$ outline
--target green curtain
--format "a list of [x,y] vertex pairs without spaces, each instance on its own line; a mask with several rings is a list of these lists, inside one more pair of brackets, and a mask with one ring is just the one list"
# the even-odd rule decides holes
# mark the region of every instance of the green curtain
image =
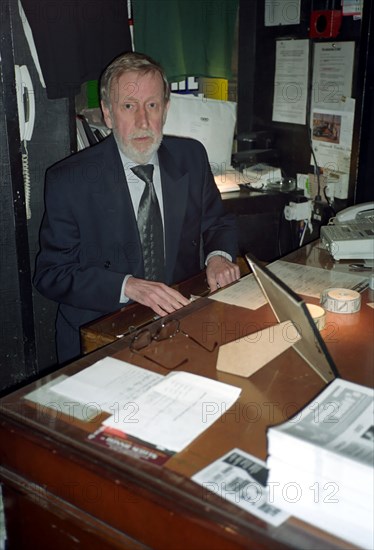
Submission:
[[133,0],[134,34],[135,51],[149,55],[163,66],[170,82],[181,80],[188,76],[201,76],[231,79],[232,75],[231,67],[235,27],[239,0]]

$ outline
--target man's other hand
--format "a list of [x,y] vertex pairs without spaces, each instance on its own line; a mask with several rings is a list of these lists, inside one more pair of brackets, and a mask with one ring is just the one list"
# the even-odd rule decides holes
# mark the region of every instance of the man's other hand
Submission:
[[133,277],[131,277],[126,281],[125,293],[128,298],[143,305],[150,307],[156,314],[162,317],[177,310],[190,303],[189,300],[177,291],[169,287],[163,283],[145,280]]
[[239,279],[240,277],[240,270],[238,265],[219,255],[215,255],[210,258],[208,262],[206,270],[208,285],[213,292],[218,288],[223,287]]

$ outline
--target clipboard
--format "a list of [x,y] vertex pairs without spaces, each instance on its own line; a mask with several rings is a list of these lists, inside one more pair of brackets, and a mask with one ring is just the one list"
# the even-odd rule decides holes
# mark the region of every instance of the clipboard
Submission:
[[[279,324],[275,332],[278,336],[278,341],[272,349],[270,359],[263,343],[256,348],[260,353],[251,353],[251,361],[248,355],[249,345],[243,338],[241,342],[235,342],[224,345],[220,350],[216,369],[244,376],[249,376],[292,345],[295,350],[327,384],[335,378],[340,376],[337,368],[304,301],[283,282],[265,267],[260,267],[255,257],[250,254],[246,254],[246,260],[277,319]],[[300,337],[289,341],[289,346],[285,345],[285,340],[282,334],[282,326],[291,321]],[[227,360],[230,354],[235,349],[236,357],[231,356],[231,360]],[[233,343],[236,347],[229,348]],[[251,352],[255,351],[253,346]]]

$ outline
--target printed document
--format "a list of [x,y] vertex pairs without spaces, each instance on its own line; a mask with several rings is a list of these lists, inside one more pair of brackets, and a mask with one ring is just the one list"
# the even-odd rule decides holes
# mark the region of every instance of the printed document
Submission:
[[124,409],[127,404],[135,400],[143,393],[160,380],[163,376],[123,361],[108,357],[103,359],[52,387],[51,391],[63,396],[68,400],[83,404],[90,404],[96,407],[98,411],[112,413],[119,408]]
[[192,480],[201,485],[208,491],[215,493],[274,526],[280,526],[290,515],[269,503],[269,498],[267,484],[268,471],[264,462],[240,449],[235,448],[193,476]]
[[278,40],[276,44],[276,64],[274,86],[273,113],[272,121],[300,124],[305,124],[306,120],[307,97],[308,93],[308,72],[309,50],[309,40]]
[[[295,293],[317,298],[320,298],[322,292],[332,286],[358,290],[362,289],[362,285],[367,281],[367,277],[361,275],[356,273],[333,270],[328,270],[320,268],[278,260],[266,267],[281,280],[285,282]],[[218,292],[210,296],[209,299],[254,310],[255,310],[268,303],[253,275],[253,274],[243,276],[237,283],[224,288]]]
[[136,407],[130,416],[126,410],[119,409],[117,413],[104,421],[103,425],[156,446],[170,451],[179,452],[210,426],[235,403],[241,392],[240,388],[186,372],[179,371],[170,373],[159,382],[137,398],[134,403]]

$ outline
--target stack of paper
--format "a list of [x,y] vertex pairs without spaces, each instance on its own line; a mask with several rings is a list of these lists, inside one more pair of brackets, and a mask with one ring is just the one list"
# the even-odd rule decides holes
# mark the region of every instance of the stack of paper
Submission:
[[106,412],[112,414],[103,424],[103,430],[108,429],[110,434],[116,433],[132,437],[171,452],[179,452],[210,426],[227,410],[232,406],[241,393],[241,388],[179,370],[164,376],[110,357],[106,357],[89,367],[55,385],[50,390],[76,405],[85,404],[95,405],[97,413]]
[[269,470],[268,485],[273,504],[299,518],[363,548],[372,549],[374,540],[373,519],[374,486],[373,463],[374,459],[373,390],[341,379],[335,379],[311,404],[296,416],[284,424],[270,428],[268,433],[269,455],[267,463]]
[[135,403],[135,413],[129,418],[128,411],[123,409],[106,420],[104,426],[134,437],[157,447],[174,452],[179,452],[192,442],[199,435],[215,422],[223,413],[231,407],[241,393],[240,388],[186,372],[179,371],[171,373],[139,396]]
[[246,183],[242,173],[232,168],[230,169],[218,174],[214,175],[215,182],[221,194],[222,193],[236,191],[240,191],[240,184]]

